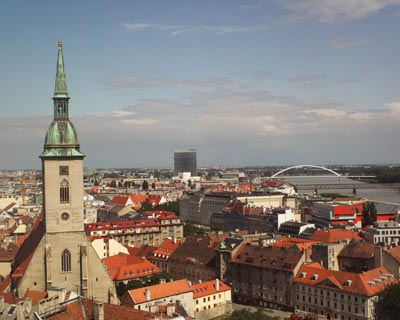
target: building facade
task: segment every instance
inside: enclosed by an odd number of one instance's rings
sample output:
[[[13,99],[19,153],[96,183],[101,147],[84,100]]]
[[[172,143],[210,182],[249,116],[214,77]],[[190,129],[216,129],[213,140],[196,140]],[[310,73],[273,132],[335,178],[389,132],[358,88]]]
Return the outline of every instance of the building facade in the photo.
[[[389,286],[398,283],[398,280],[384,267],[377,268],[361,274],[328,270],[323,268],[317,263],[302,266],[295,279],[295,300],[296,310],[313,313],[314,315],[333,320],[361,320],[374,319],[374,304],[380,292]]]
[[[190,172],[192,177],[193,176],[197,176],[197,154],[196,150],[190,149],[191,150],[183,151],[175,151],[174,154],[174,170],[176,177],[180,173],[186,172]]]
[[[88,236],[102,237],[106,238],[110,237],[117,241],[121,244],[127,246],[137,246],[144,245],[159,246],[165,239],[174,239],[181,240],[183,237],[183,225],[180,220],[181,219],[172,212],[160,211],[159,214],[152,216],[146,219],[122,221],[104,222],[93,223],[85,225],[85,231]]]

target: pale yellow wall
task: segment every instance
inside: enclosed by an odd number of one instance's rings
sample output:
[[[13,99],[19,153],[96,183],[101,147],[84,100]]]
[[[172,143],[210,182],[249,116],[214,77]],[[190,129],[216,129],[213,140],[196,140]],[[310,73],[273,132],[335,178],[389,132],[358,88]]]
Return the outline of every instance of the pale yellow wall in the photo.
[[[71,231],[84,231],[83,216],[83,160],[77,159],[73,160],[44,160],[44,184],[45,206],[46,230],[47,233]],[[65,179],[69,182],[70,196],[70,202],[67,204],[60,204],[60,196],[59,187],[63,179]],[[59,175],[59,166],[69,166],[69,175]],[[62,212],[67,212],[70,216],[69,220],[64,221],[61,217]]]

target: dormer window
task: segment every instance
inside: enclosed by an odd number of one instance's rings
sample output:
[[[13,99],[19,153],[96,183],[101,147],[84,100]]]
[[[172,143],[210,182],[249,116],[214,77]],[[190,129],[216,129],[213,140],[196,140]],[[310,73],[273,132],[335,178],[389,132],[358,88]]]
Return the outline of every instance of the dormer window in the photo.
[[[345,282],[345,286],[349,287],[350,285],[351,287],[352,281],[353,280],[346,280]]]
[[[311,278],[311,280],[315,280],[313,281],[317,280],[319,275],[317,274],[313,274]]]
[[[307,274],[307,272],[303,272],[300,274],[300,278],[305,278]]]

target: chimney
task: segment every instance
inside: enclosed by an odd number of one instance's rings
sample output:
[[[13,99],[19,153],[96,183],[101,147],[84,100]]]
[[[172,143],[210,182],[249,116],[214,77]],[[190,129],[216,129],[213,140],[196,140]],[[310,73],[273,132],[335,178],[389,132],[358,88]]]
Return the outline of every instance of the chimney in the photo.
[[[215,281],[215,288],[217,292],[218,292],[220,288],[219,287],[219,281],[218,277]]]
[[[147,289],[146,287],[145,291],[146,301],[150,301],[151,299],[151,294],[150,289]]]
[[[94,319],[97,320],[104,320],[104,307],[103,303],[99,301],[95,301],[94,304]]]

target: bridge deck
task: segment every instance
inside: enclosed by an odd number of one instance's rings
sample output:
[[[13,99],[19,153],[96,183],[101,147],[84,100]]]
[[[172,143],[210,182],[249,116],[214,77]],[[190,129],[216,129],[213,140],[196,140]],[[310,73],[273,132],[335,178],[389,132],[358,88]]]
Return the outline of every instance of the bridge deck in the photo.
[[[328,190],[329,189],[375,189],[388,188],[399,189],[400,187],[400,183],[382,183],[378,184],[358,183],[340,183],[318,184],[301,184],[291,183],[296,186],[297,189],[304,190],[315,190],[315,189],[319,190],[324,189]]]

